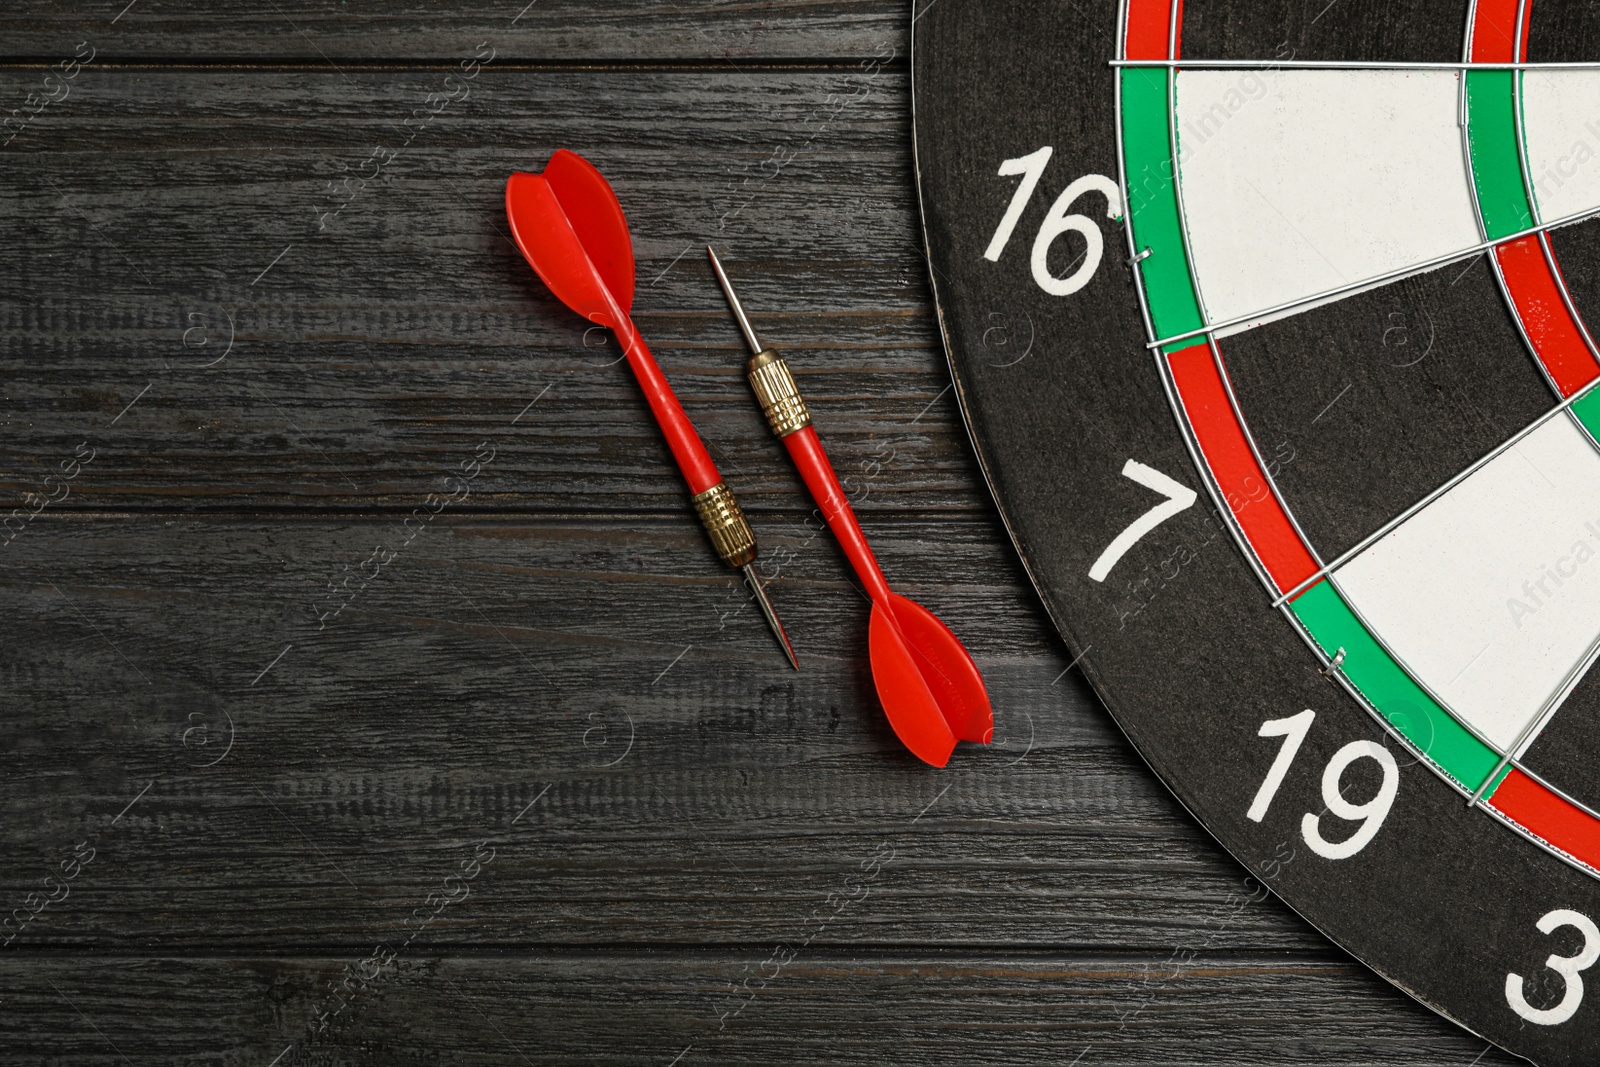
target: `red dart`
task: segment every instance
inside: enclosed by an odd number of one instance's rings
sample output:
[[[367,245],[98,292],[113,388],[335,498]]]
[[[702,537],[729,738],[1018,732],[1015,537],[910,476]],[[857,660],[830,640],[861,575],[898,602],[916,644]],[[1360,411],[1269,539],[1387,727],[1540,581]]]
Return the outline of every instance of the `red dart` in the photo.
[[[629,316],[635,289],[635,266],[631,239],[624,214],[612,188],[596,168],[576,154],[564,149],[555,152],[542,174],[513,173],[506,186],[506,209],[515,241],[530,265],[558,299],[593,323],[613,329],[691,493],[694,506],[721,560],[742,572],[793,668],[799,668],[794,652],[752,566],[758,552],[754,536],[740,508]]]
[[[711,262],[753,355],[747,362],[747,375],[774,432],[780,437],[872,601],[869,635],[870,660],[876,690],[895,733],[914,755],[935,766],[945,766],[958,739],[988,744],[993,734],[992,708],[979,671],[964,646],[937,617],[917,603],[890,590],[811,423],[809,410],[784,359],[762,347],[714,251],[708,247]]]

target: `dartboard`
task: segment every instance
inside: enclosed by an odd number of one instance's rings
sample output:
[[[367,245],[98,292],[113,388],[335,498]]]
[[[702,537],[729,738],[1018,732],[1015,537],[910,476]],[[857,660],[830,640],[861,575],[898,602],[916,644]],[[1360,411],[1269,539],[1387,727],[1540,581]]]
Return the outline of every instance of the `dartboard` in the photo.
[[[1122,0],[936,0],[915,14],[913,55],[916,158],[931,274],[957,390],[984,470],[1015,545],[1075,660],[1153,770],[1225,847],[1327,936],[1421,1002],[1509,1050],[1546,1065],[1600,1063],[1600,446],[1600,250],[1600,13],[1590,4],[1423,0]]]

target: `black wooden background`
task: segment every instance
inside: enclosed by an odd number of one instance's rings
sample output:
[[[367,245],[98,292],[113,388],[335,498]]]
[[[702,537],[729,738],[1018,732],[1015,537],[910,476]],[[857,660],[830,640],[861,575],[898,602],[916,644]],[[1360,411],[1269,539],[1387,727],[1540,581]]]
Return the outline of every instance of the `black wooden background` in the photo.
[[[990,505],[952,400],[925,276],[911,167],[907,6],[897,0],[423,2],[60,0],[0,9],[0,115],[20,107],[0,156],[1,491],[16,516],[1,552],[0,900],[19,931],[0,953],[0,1062],[23,1064],[559,1063],[1504,1064],[1511,1060],[1413,1003],[1268,898],[1156,784],[1103,714],[1045,621]],[[774,596],[804,661],[790,673],[735,578],[713,559],[619,353],[544,293],[506,238],[503,181],[564,145],[585,153],[612,178],[633,223],[640,275],[635,317],[763,537]],[[891,581],[947,619],[983,667],[997,710],[997,742],[934,772],[907,758],[880,717],[863,657],[867,607],[747,393],[740,344],[702,255],[719,243],[768,342],[786,347]],[[381,147],[397,153],[376,178],[329,192]],[[433,118],[404,121],[449,84],[457,97]],[[93,51],[62,97],[51,70]],[[491,53],[460,98],[461,61]]]

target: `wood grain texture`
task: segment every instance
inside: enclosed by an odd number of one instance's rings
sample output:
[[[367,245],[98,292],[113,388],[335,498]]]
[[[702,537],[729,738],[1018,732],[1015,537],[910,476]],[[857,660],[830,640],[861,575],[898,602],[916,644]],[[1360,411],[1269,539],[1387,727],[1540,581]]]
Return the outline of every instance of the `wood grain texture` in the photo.
[[[15,436],[0,492],[25,493],[84,440],[105,451],[64,507],[410,507],[485,439],[500,450],[498,487],[473,507],[684,509],[684,490],[615,346],[553,300],[508,241],[503,205],[505,175],[541,165],[558,145],[578,145],[612,176],[633,223],[640,276],[635,318],[747,508],[800,508],[800,483],[764,425],[742,376],[743,348],[704,257],[703,244],[717,241],[769,343],[787,349],[837,464],[864,510],[887,504],[974,510],[987,506],[948,387],[917,244],[905,77],[890,71],[742,76],[703,73],[481,72],[459,109],[448,107],[323,229],[323,215],[342,202],[323,195],[342,164],[354,174],[375,146],[404,143],[397,126],[443,76],[365,71],[355,89],[330,72],[108,72],[85,68],[69,98],[40,115],[0,157],[0,210],[19,236],[0,251],[10,283],[0,297],[0,372],[8,383],[0,420]],[[1,78],[20,96],[35,74]]]
[[[907,0],[686,0],[609,0],[601,4],[543,0],[466,0],[445,5],[419,1],[349,4],[328,0],[278,0],[230,5],[225,13],[201,0],[119,0],[88,10],[67,0],[23,0],[0,13],[0,39],[8,56],[53,56],[87,37],[119,61],[272,61],[327,65],[336,62],[450,62],[482,40],[491,41],[503,56],[522,62],[690,62],[728,65],[764,61],[803,61],[870,54],[878,44],[905,42],[911,6]]]
[[[773,591],[803,655],[804,672],[788,672],[737,585],[716,565],[690,521],[622,515],[565,521],[442,514],[407,546],[394,517],[336,520],[43,515],[12,543],[3,582],[14,611],[0,622],[0,674],[7,682],[0,893],[16,907],[83,841],[95,860],[0,955],[17,976],[4,1009],[18,1028],[0,1062],[98,1062],[100,1030],[136,1062],[268,1062],[378,943],[408,949],[342,1028],[297,1062],[495,1062],[501,1030],[531,1061],[631,1062],[692,1044],[726,1060],[1068,1062],[1086,1046],[1115,1063],[1419,1063],[1482,1049],[1342,957],[1217,850],[1154,782],[1065,663],[991,520],[887,518],[869,524],[888,573],[965,635],[988,679],[998,712],[997,742],[936,773],[907,758],[882,723],[858,658],[865,608],[831,542],[802,528],[773,540]],[[724,1037],[725,986],[758,971],[779,942],[807,950]],[[399,553],[326,627],[315,617],[329,579],[359,566],[377,544]],[[436,895],[482,842],[495,851],[459,902],[440,907]],[[458,1034],[464,993],[494,1023]]]
[[[1352,962],[1327,958],[1208,954],[1178,968],[1118,956],[1075,952],[962,954],[803,952],[725,1021],[728,987],[756,971],[771,949],[764,945],[739,952],[623,953],[601,956],[541,952],[443,955],[419,945],[354,995],[325,1038],[307,1037],[306,1023],[328,1004],[329,991],[361,956],[63,958],[0,964],[18,1025],[6,1044],[28,1063],[90,1065],[148,1063],[287,1064],[589,1064],[806,1063],[935,1065],[1072,1063],[1156,1067],[1358,1064],[1511,1066],[1517,1062],[1460,1030],[1440,1034],[1434,1018]],[[139,987],[162,1012],[145,1011],[127,994]]]

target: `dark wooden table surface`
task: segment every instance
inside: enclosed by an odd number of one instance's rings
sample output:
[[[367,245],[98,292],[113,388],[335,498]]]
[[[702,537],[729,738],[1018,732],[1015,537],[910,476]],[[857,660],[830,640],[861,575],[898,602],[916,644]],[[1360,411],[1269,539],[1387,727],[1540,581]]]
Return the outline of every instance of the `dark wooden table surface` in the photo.
[[[22,1064],[560,1063],[1507,1064],[1510,1059],[1424,1010],[1332,946],[1252,882],[1164,792],[1098,706],[1040,611],[983,487],[950,392],[922,259],[911,166],[907,5],[896,0],[335,2],[323,0],[8,3],[0,13],[0,113],[19,108],[0,158],[3,471],[1,663],[0,889],[14,935],[0,953],[0,1062]],[[804,660],[790,673],[737,582],[710,554],[619,353],[543,293],[506,238],[502,184],[563,145],[584,151],[612,178],[632,219],[640,270],[636,318],[765,539],[773,593]],[[719,243],[769,341],[786,346],[886,570],[965,638],[989,680],[997,740],[937,773],[908,759],[882,721],[862,657],[866,606],[746,392],[741,347],[700,249]]]

